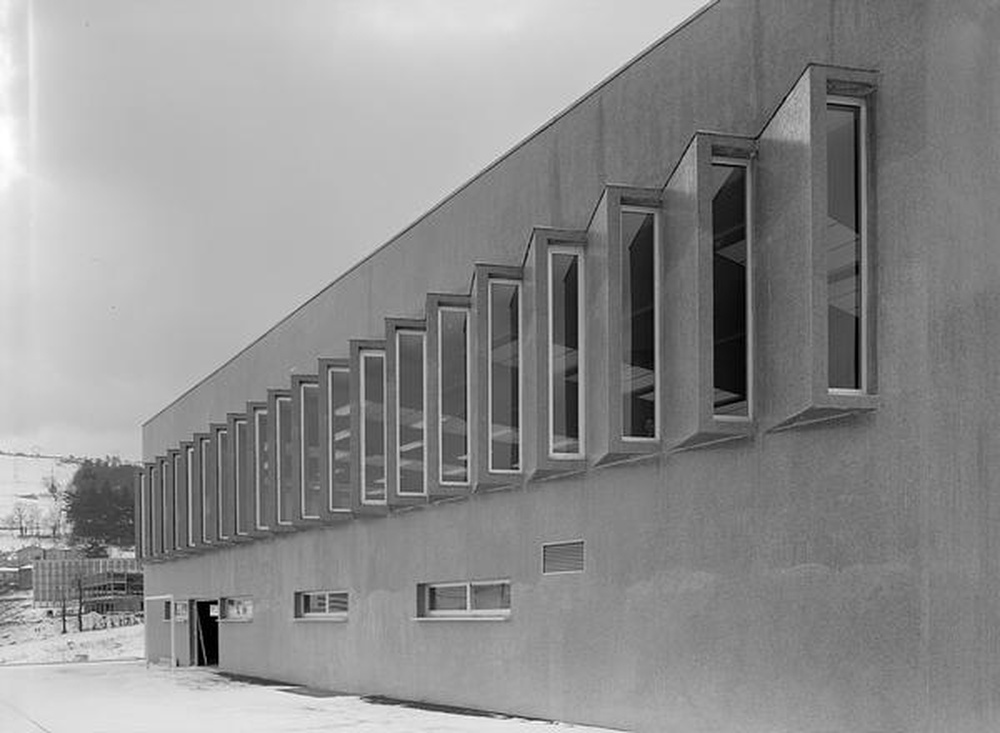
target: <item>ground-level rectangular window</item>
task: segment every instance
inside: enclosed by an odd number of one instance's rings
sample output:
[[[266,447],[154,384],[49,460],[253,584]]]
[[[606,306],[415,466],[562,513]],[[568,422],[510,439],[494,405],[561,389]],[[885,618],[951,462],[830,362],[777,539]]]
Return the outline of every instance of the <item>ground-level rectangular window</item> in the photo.
[[[319,384],[310,382],[304,382],[299,385],[300,425],[300,492],[302,517],[318,518],[321,510],[323,489],[321,471],[319,400]]]
[[[467,485],[469,481],[469,455],[470,447],[468,422],[469,418],[469,336],[468,331],[469,313],[467,309],[442,307],[438,312],[438,374],[439,420],[438,431],[439,459],[439,483],[444,484]]]
[[[254,476],[253,480],[254,488],[254,499],[255,527],[260,530],[267,529],[262,516],[262,503],[264,483],[267,479],[267,473],[269,466],[269,452],[268,439],[267,410],[263,408],[255,408],[254,413],[254,453],[253,460]]]
[[[583,540],[573,540],[569,541],[548,543],[542,545],[542,573],[546,575],[568,573],[580,573],[584,571],[585,561],[585,545]]]
[[[300,618],[346,619],[349,608],[349,594],[345,591],[303,591],[295,594],[295,617]]]
[[[713,309],[714,412],[717,417],[745,418],[749,416],[750,355],[750,280],[748,239],[750,230],[748,225],[749,199],[748,170],[746,161],[714,160],[711,166],[713,261],[712,269]]]
[[[623,207],[621,213],[621,328],[622,350],[621,359],[622,423],[623,437],[627,439],[654,439],[658,437],[659,420],[657,402],[658,367],[657,363],[659,284],[658,268],[659,260],[658,214],[651,210]]]
[[[294,450],[292,432],[291,397],[277,397],[275,401],[276,405],[276,423],[275,427],[276,437],[275,484],[276,511],[277,523],[284,525],[291,524],[290,512],[286,510],[285,506],[287,499],[293,492],[292,462],[294,458]]]
[[[187,601],[178,601],[174,603],[174,617],[177,622],[188,622],[188,606]]]
[[[422,617],[507,617],[511,611],[510,580],[490,580],[482,581],[424,584],[418,587],[419,602],[418,607]]]
[[[222,599],[221,612],[221,619],[227,621],[251,621],[253,618],[253,600],[249,597],[231,597]]]
[[[583,377],[581,315],[584,311],[582,280],[581,256],[576,251],[553,248],[548,251],[548,290],[549,420],[549,452],[554,458],[582,458],[582,419]]]
[[[362,402],[360,420],[362,503],[381,504],[386,503],[386,478],[385,474],[386,458],[385,421],[384,353],[379,351],[361,351],[360,388]]]
[[[349,511],[351,502],[350,488],[351,472],[350,460],[351,448],[351,420],[350,375],[349,369],[340,367],[329,367],[327,374],[327,419],[329,482],[329,499],[331,511]]]
[[[489,471],[511,473],[520,471],[521,358],[520,349],[520,285],[517,281],[490,279],[488,288],[489,392],[488,417],[490,434]]]
[[[170,621],[172,616],[172,602],[169,600],[164,600],[162,603],[162,621]]]
[[[397,479],[398,493],[402,495],[422,495],[426,493],[425,476],[426,417],[424,363],[425,336],[424,332],[399,330],[396,334],[396,363]]]
[[[827,286],[828,382],[830,390],[865,391],[866,355],[865,343],[867,258],[865,230],[866,168],[865,164],[866,108],[864,100],[855,98],[830,97],[826,112],[827,194],[827,223],[825,235]]]

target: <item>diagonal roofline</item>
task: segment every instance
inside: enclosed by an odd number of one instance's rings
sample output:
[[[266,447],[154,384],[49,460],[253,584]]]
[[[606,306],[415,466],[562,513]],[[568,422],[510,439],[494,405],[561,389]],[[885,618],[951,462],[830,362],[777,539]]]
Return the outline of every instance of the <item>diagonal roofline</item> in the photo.
[[[203,384],[210,380],[333,287],[416,227],[466,189],[587,101],[658,47],[699,19],[721,1],[708,0],[705,4],[667,32],[647,46],[586,92],[498,157],[447,194],[418,217],[354,264],[271,326],[260,335],[204,377],[200,379],[165,406],[140,424],[144,427],[177,404]]]

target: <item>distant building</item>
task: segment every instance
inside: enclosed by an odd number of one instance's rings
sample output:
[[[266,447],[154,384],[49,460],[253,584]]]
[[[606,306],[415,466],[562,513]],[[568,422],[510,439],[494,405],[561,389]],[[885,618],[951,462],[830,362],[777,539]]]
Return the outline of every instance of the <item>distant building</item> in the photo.
[[[83,577],[81,583],[83,598],[84,612],[94,611],[102,614],[141,611],[143,602],[143,574],[139,569],[129,571],[117,570],[107,570],[92,574]]]
[[[38,560],[53,560],[76,559],[82,558],[83,554],[81,550],[74,548],[45,548],[39,545],[30,545],[25,547],[20,548],[12,553],[13,564],[19,566],[32,563]]]
[[[36,604],[59,604],[65,599],[75,601],[79,598],[80,588],[84,578],[98,573],[111,572],[133,573],[140,572],[138,560],[131,558],[122,558],[116,559],[102,558],[86,559],[51,559],[37,560],[33,565],[33,597]]]
[[[0,567],[0,590],[5,590],[11,588],[16,588],[18,585],[19,568],[15,567]]]

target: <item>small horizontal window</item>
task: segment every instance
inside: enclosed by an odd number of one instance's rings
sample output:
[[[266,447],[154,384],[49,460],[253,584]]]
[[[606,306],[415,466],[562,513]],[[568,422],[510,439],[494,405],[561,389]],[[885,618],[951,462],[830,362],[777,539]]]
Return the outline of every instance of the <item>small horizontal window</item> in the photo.
[[[252,621],[253,617],[253,602],[252,598],[246,597],[238,597],[234,598],[223,598],[221,608],[221,619],[227,621]]]
[[[418,585],[418,615],[422,617],[505,617],[511,612],[510,580],[492,580],[468,582],[428,584]]]
[[[349,605],[349,599],[347,591],[304,591],[295,593],[295,618],[335,618],[342,619],[347,617]]]
[[[542,574],[578,573],[584,571],[584,540],[553,543],[543,545],[542,552]]]

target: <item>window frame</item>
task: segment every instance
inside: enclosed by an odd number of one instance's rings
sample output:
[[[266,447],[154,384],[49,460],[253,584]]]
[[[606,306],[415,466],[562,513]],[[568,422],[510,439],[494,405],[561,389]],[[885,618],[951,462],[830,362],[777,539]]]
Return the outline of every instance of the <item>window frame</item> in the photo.
[[[824,114],[833,106],[858,108],[858,148],[856,152],[858,169],[858,189],[857,193],[860,245],[859,287],[861,291],[859,322],[859,388],[835,388],[829,386],[829,355],[825,360],[828,368],[826,389],[829,395],[857,396],[870,394],[869,368],[870,300],[869,286],[870,254],[868,210],[869,182],[869,139],[868,99],[863,96],[852,96],[827,92],[824,105]],[[825,306],[829,305],[829,295],[827,291]],[[826,322],[829,330],[829,319],[827,315]],[[824,201],[824,210],[828,204]]]
[[[254,619],[254,601],[253,596],[247,595],[237,595],[233,596],[224,596],[219,599],[219,612],[218,623],[251,623]],[[234,616],[230,616],[230,603],[236,608],[249,608],[249,614],[241,613]]]
[[[229,442],[228,426],[220,426],[214,432],[212,438],[215,444],[216,458],[215,465],[216,499],[216,535],[219,540],[224,541],[231,538],[225,534],[223,515],[224,502],[223,489],[225,484],[226,452],[223,448],[223,437],[225,437],[225,444],[228,449]]]
[[[661,441],[663,430],[663,418],[662,389],[660,383],[662,372],[662,331],[663,320],[661,314],[663,296],[661,271],[662,263],[661,246],[662,210],[653,206],[622,202],[618,210],[618,219],[620,271],[619,289],[617,294],[618,310],[623,306],[624,287],[627,269],[627,248],[621,239],[622,223],[625,213],[649,214],[653,216],[653,253],[654,297],[653,301],[654,365],[652,380],[654,387],[654,436],[632,436],[626,434],[623,372],[621,368],[624,343],[620,336],[616,386],[619,398],[618,408],[620,415],[620,440],[625,443],[639,445],[654,445]]]
[[[264,496],[263,491],[267,477],[262,475],[261,469],[263,446],[267,444],[266,435],[269,428],[261,425],[261,418],[268,418],[268,407],[261,405],[257,405],[252,408],[251,412],[253,423],[254,448],[253,453],[254,475],[254,531],[266,531],[270,528],[263,521]]]
[[[524,331],[523,284],[521,280],[499,276],[490,276],[486,284],[487,326],[486,340],[487,376],[486,382],[487,394],[486,434],[487,444],[487,471],[491,474],[510,476],[521,475],[524,465],[524,432],[523,428],[524,418],[523,406],[524,394]],[[494,320],[493,316],[492,289],[494,285],[511,285],[517,288],[518,364],[518,378],[517,382],[518,394],[517,404],[518,408],[517,435],[518,457],[516,468],[510,469],[499,469],[494,466],[493,443],[493,328]]]
[[[380,349],[364,347],[359,349],[358,362],[359,366],[358,376],[360,400],[359,421],[359,434],[358,438],[360,462],[359,469],[359,491],[360,503],[364,506],[374,506],[378,507],[387,506],[388,502],[388,473],[387,469],[388,445],[388,422],[386,418],[386,354],[384,349]],[[369,499],[368,494],[366,463],[367,459],[366,430],[367,408],[366,393],[367,381],[365,377],[365,361],[369,358],[377,358],[382,360],[382,395],[383,469],[383,497],[379,499]]]
[[[274,401],[273,432],[275,439],[272,446],[273,450],[273,458],[272,462],[274,479],[273,483],[275,491],[275,524],[279,527],[293,526],[293,519],[282,519],[282,480],[284,476],[282,461],[283,446],[282,441],[282,431],[281,408],[283,402],[287,402],[289,418],[293,415],[292,395],[288,394],[280,394],[275,396]],[[291,432],[291,425],[287,429]],[[291,454],[294,456],[294,449]]]
[[[352,418],[353,406],[351,396],[351,373],[349,359],[321,359],[320,364],[320,373],[324,381],[321,385],[321,396],[324,396],[323,386],[325,389],[325,399],[321,406],[321,413],[325,418],[321,423],[321,436],[325,430],[326,446],[326,477],[327,511],[334,515],[349,515],[352,510],[350,504],[351,486],[353,482],[349,479],[346,489],[349,497],[348,505],[344,507],[336,506],[335,498],[338,485],[335,479],[336,450],[335,446],[337,435],[335,429],[336,412],[334,406],[335,386],[335,374],[343,374],[347,376],[347,392],[346,397],[348,429],[348,470],[352,471],[351,453],[354,440]]]
[[[350,608],[350,592],[346,590],[321,590],[295,591],[293,598],[293,612],[295,621],[345,622],[349,620]],[[347,610],[343,611],[308,612],[304,611],[304,596],[324,594],[326,598],[326,608],[330,608],[330,596],[343,595],[346,602]]]
[[[546,297],[547,301],[545,349],[547,353],[546,360],[547,386],[547,436],[546,441],[548,458],[557,461],[569,461],[585,459],[587,427],[586,414],[586,361],[587,363],[585,310],[586,304],[586,259],[583,247],[566,243],[558,244],[553,243],[547,246],[545,255],[546,271]],[[577,259],[577,278],[578,378],[578,450],[574,453],[558,453],[554,450],[555,434],[555,413],[554,406],[555,378],[553,356],[554,311],[553,306],[553,260],[556,255],[570,255]]]
[[[436,396],[437,402],[437,482],[441,487],[464,489],[470,488],[472,481],[472,417],[471,408],[473,401],[472,376],[472,338],[473,316],[471,307],[445,304],[437,306],[436,316],[437,350],[436,376],[437,384]],[[442,322],[444,312],[461,313],[465,319],[465,396],[466,400],[465,409],[466,421],[464,441],[466,461],[465,481],[446,480],[444,476],[443,446],[444,442],[444,422],[442,418],[443,410],[442,368],[444,349]]]
[[[426,583],[418,585],[418,608],[421,610],[417,620],[506,620],[510,618],[512,607],[492,609],[473,609],[473,588],[479,586],[505,585],[507,589],[508,601],[511,601],[511,582],[509,578],[500,578],[486,580],[458,581]],[[431,609],[430,598],[432,589],[456,588],[465,588],[465,609],[437,610]]]
[[[587,556],[586,541],[582,536],[571,539],[551,541],[541,543],[539,557],[539,572],[544,577],[564,575],[577,575],[585,573],[587,568]],[[562,545],[578,544],[582,547],[582,567],[578,570],[545,571],[545,551],[547,547]]]
[[[428,464],[428,380],[427,357],[427,336],[425,330],[414,328],[397,328],[394,332],[394,396],[395,437],[394,448],[395,493],[402,498],[426,498],[428,494],[429,477]],[[423,450],[422,491],[402,491],[402,451],[401,435],[402,429],[400,388],[401,358],[400,339],[404,336],[419,336],[421,345],[422,385],[422,422]]]
[[[301,518],[307,520],[318,520],[322,518],[322,514],[311,514],[307,513],[306,490],[307,479],[306,472],[306,456],[305,393],[307,389],[314,389],[316,393],[317,427],[318,452],[317,459],[320,460],[323,448],[322,444],[321,405],[320,401],[321,391],[318,381],[309,378],[305,378],[297,384],[298,420],[298,481],[299,509]],[[325,493],[322,486],[322,465],[320,471],[321,494]]]
[[[208,455],[211,448],[211,436],[203,435],[198,437],[198,445],[200,461],[199,468],[199,473],[201,501],[201,536],[203,545],[211,542],[208,530],[209,529],[208,514],[206,508],[208,505]]]
[[[746,365],[747,415],[727,415],[716,412],[714,401],[714,373],[712,388],[712,418],[720,422],[739,423],[752,423],[755,417],[755,372],[754,365],[755,353],[754,284],[755,209],[754,204],[755,181],[753,159],[750,155],[746,157],[712,153],[708,162],[709,166],[743,167],[745,171],[745,190],[744,194],[746,217],[746,264],[745,287],[746,337]],[[712,282],[713,296],[715,284],[713,272]],[[713,341],[713,366],[714,364],[714,339]]]

